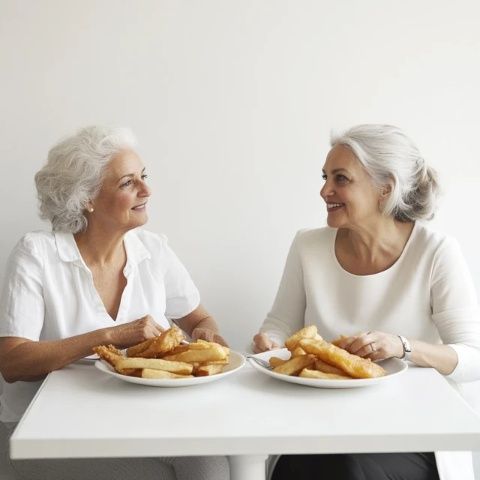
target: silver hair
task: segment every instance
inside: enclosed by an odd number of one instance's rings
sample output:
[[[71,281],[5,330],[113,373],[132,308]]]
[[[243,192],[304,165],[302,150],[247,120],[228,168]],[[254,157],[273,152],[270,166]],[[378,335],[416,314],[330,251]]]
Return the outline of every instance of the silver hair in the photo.
[[[341,134],[331,134],[331,146],[342,145],[349,147],[366,169],[375,184],[380,187],[393,183],[391,192],[384,206],[383,213],[389,215],[400,221],[428,220],[433,218],[439,191],[438,177],[436,171],[427,165],[414,143],[398,128],[390,125],[364,124],[353,127]]]
[[[114,155],[125,149],[133,149],[136,143],[133,133],[128,129],[97,126],[91,126],[79,130],[76,134],[65,139],[57,144],[49,151],[46,165],[35,175],[35,181],[39,203],[40,217],[51,222],[53,230],[74,233],[85,230],[88,224],[85,212],[88,202],[94,199],[99,192],[102,182],[105,168]]]

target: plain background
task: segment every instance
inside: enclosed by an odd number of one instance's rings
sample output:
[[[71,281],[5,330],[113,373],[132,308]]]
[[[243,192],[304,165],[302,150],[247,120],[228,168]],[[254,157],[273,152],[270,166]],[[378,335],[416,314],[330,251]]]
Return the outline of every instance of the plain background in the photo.
[[[0,0],[0,115],[1,206],[0,270],[2,274],[9,251],[24,232],[49,227],[38,219],[33,176],[46,160],[48,149],[61,138],[88,124],[130,126],[139,139],[139,150],[147,166],[153,193],[149,206],[149,230],[164,233],[198,285],[205,306],[215,315],[232,347],[244,350],[272,304],[291,240],[298,229],[325,225],[325,207],[319,196],[322,166],[329,147],[329,133],[360,123],[387,123],[399,126],[414,139],[428,162],[440,172],[444,194],[434,226],[459,239],[478,288],[480,284],[480,261],[478,257],[477,212],[480,166],[478,161],[480,60],[480,5],[478,1],[424,0],[236,0]]]

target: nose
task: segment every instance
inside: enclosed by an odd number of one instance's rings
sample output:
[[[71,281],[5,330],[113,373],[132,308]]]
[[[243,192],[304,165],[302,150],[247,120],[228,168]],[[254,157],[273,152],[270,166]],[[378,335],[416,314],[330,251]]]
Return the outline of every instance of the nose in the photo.
[[[324,199],[325,199],[330,196],[334,193],[328,181],[326,181],[320,191],[320,196]]]
[[[139,184],[139,188],[138,195],[141,197],[149,197],[151,194],[151,188],[149,187],[145,181],[141,180]]]

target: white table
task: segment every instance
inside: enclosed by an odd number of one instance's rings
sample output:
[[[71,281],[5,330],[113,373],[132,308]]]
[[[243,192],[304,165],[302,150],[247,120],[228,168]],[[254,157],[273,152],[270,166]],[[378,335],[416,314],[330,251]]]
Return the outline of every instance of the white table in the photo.
[[[438,373],[431,369],[411,368],[405,373],[382,384],[358,389],[317,389],[281,382],[258,373],[247,364],[240,372],[217,382],[184,388],[158,388],[126,383],[98,371],[93,365],[75,364],[48,376],[11,438],[11,456],[16,459],[39,458],[172,456],[193,455],[230,455],[232,480],[259,480],[265,477],[264,462],[268,454],[290,453],[379,452],[452,450],[480,450],[480,419]]]

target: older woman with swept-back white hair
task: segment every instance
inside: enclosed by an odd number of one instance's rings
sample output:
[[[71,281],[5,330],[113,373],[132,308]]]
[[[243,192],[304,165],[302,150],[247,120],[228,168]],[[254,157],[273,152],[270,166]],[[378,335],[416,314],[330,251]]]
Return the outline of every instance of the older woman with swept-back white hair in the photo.
[[[259,352],[279,347],[289,335],[306,325],[317,325],[320,334],[329,340],[344,335],[335,344],[354,354],[377,361],[395,357],[410,361],[419,366],[435,368],[454,383],[480,379],[480,320],[475,289],[459,247],[453,239],[432,230],[420,222],[433,217],[438,189],[436,172],[428,166],[411,140],[398,128],[386,125],[359,125],[338,136],[334,136],[323,169],[324,184],[320,194],[326,205],[328,228],[299,231],[293,242],[274,304],[254,341],[254,349]],[[468,452],[414,453],[282,456],[276,465],[273,480],[334,478],[338,480],[382,479],[414,480],[444,479],[474,479]]]
[[[0,307],[0,369],[2,386],[0,400],[1,438],[5,444],[45,375],[91,354],[93,346],[111,344],[121,348],[126,348],[158,335],[173,321],[195,340],[200,338],[225,344],[214,320],[201,305],[199,293],[185,268],[168,245],[166,237],[139,228],[147,222],[147,205],[151,194],[143,161],[135,151],[135,139],[129,130],[89,126],[50,149],[47,163],[35,176],[42,218],[51,221],[52,231],[27,233],[10,255]],[[165,459],[47,460],[10,462],[13,469],[24,479],[59,479],[109,478],[117,480],[135,478],[140,474],[142,479],[219,480],[229,479],[227,458],[221,457],[183,457]]]

